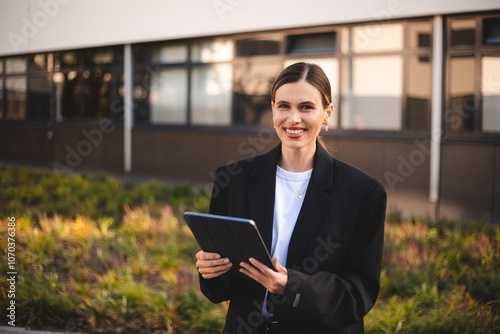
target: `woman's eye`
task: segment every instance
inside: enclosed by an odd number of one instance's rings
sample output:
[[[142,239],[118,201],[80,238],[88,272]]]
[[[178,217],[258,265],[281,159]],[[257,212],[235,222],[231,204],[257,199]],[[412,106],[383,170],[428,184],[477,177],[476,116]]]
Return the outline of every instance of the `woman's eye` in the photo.
[[[313,108],[313,107],[308,105],[304,105],[303,107],[302,105],[302,109],[307,110],[312,110]]]
[[[282,104],[278,106],[278,108],[283,109],[289,108],[288,107],[288,105]]]

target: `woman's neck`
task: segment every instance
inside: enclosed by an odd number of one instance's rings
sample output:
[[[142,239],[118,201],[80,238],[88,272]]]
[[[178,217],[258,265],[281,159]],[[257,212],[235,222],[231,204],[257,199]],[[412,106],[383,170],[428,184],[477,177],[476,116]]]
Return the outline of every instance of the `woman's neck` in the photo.
[[[280,164],[280,167],[288,171],[293,172],[303,172],[309,170],[313,168],[313,164],[316,148],[314,145],[314,149],[290,149],[282,146],[282,152]]]

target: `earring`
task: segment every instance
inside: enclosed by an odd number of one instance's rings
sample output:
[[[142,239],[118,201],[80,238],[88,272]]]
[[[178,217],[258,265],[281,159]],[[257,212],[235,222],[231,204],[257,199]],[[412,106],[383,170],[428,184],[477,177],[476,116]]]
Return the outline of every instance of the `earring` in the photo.
[[[325,126],[325,131],[328,131],[328,122]]]

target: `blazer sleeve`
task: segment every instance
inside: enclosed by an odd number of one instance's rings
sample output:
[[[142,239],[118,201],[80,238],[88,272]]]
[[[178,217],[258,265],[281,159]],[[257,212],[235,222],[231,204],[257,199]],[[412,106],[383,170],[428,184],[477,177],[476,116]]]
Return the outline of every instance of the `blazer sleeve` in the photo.
[[[378,296],[383,247],[386,195],[383,185],[379,182],[372,191],[362,208],[353,233],[348,254],[340,272],[334,273],[322,271],[309,275],[293,269],[288,269],[288,283],[284,296],[272,295],[270,299],[275,305],[275,316],[283,320],[292,322],[309,323],[320,327],[333,328],[345,327],[362,320],[369,310],[373,307]]]
[[[200,290],[208,299],[214,303],[218,303],[230,299],[231,279],[226,273],[218,277],[210,279],[204,279],[199,273]],[[221,186],[215,182],[214,182],[209,212],[213,214],[224,215],[228,215],[227,203],[225,191],[225,187]],[[219,168],[216,173],[215,180],[218,180],[221,172],[221,168]]]

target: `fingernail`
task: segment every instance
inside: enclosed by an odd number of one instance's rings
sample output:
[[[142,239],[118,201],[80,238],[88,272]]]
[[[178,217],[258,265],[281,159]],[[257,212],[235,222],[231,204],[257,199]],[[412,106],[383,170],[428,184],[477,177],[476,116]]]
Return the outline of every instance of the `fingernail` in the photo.
[[[224,260],[224,263],[228,263],[229,261],[228,257],[227,259],[226,257]]]

